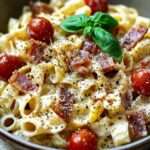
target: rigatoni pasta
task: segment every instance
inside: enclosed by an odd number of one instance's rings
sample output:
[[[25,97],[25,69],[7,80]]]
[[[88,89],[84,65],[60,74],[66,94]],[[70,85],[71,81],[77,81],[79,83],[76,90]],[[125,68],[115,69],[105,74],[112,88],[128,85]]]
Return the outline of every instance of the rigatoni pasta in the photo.
[[[0,35],[0,127],[9,132],[31,142],[56,148],[61,148],[71,150],[104,150],[124,145],[148,135],[150,131],[148,126],[150,122],[150,19],[138,15],[138,10],[122,5],[108,5],[106,0],[101,1],[79,0],[53,0],[48,4],[41,2],[32,3],[25,8],[20,18],[18,19],[11,18],[8,24],[8,33]],[[73,149],[74,145],[76,149]]]
[[[25,135],[28,136],[33,136],[46,133],[51,133],[53,134],[58,133],[63,130],[66,126],[65,122],[57,115],[51,110],[49,112],[45,112],[42,116],[37,117],[33,117],[27,118],[22,120],[21,124],[21,128]]]
[[[9,114],[5,115],[5,116],[1,118],[1,127],[8,131],[14,131],[18,129],[19,129],[19,119],[12,115],[12,114]]]

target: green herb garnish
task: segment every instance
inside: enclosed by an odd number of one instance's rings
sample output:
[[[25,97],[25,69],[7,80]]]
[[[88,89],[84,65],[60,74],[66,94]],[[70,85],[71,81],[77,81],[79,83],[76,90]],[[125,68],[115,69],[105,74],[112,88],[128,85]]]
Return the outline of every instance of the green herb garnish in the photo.
[[[118,22],[112,17],[109,14],[105,13],[98,12],[91,16],[81,15],[77,15],[69,17],[62,22],[61,24],[61,28],[65,31],[70,33],[83,32],[84,35],[86,36],[90,36],[100,49],[105,53],[107,53],[115,59],[115,60],[120,61],[121,61],[122,57],[122,50],[120,46],[119,41],[112,35],[110,31],[115,28],[118,24]]]
[[[76,32],[81,31],[85,28],[87,23],[89,19],[88,16],[82,15],[75,15],[77,16],[72,16],[66,19],[62,22],[61,27],[64,31],[71,33],[72,33]]]

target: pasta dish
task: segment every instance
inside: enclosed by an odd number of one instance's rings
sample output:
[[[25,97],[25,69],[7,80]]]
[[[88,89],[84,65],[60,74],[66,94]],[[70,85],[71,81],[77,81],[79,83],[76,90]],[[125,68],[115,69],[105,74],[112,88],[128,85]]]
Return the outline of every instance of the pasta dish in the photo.
[[[19,19],[11,18],[8,24],[8,34],[0,34],[0,127],[16,136],[28,141],[46,146],[68,150],[100,150],[112,148],[127,144],[149,135],[150,129],[150,20],[139,15],[136,9],[121,5],[114,5],[108,4],[107,0],[52,0],[49,4],[42,2],[30,2],[29,6],[25,6],[22,14]]]

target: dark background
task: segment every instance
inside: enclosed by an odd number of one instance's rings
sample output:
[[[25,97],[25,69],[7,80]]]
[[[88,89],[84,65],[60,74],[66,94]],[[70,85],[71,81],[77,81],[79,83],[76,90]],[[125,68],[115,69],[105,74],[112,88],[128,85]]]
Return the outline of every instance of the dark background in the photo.
[[[0,32],[3,32],[7,30],[7,26],[8,20],[10,17],[17,17],[21,14],[22,8],[23,6],[28,4],[29,2],[29,0],[0,0]],[[150,17],[150,11],[149,13],[150,5],[150,0],[108,0],[112,3],[123,4],[129,5],[127,6],[132,6],[138,9],[141,15],[145,16]],[[50,1],[48,0],[41,0],[44,1]],[[33,1],[35,0],[31,0]]]

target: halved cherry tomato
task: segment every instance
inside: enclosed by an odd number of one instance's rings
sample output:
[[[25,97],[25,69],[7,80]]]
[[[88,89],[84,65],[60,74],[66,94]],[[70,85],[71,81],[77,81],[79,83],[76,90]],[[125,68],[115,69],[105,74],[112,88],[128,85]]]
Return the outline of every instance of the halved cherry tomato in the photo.
[[[87,129],[81,129],[78,131],[74,132],[71,136],[69,140],[68,150],[96,150],[97,148],[97,137],[91,130]]]
[[[150,69],[140,69],[142,70],[138,70],[134,72],[133,73],[131,77],[132,85],[135,91],[140,94],[144,96],[150,96]]]
[[[27,29],[28,33],[30,37],[31,38],[44,42],[48,44],[52,41],[54,33],[54,30],[51,23],[46,19],[42,17],[35,17],[37,18],[33,18],[29,23]]]
[[[0,56],[0,79],[4,80],[8,80],[14,71],[18,69],[24,65],[25,65],[25,63],[20,57],[11,55],[5,55],[7,54]]]
[[[92,9],[92,13],[94,13],[98,11],[107,12],[108,10],[108,0],[84,0],[87,5]]]

